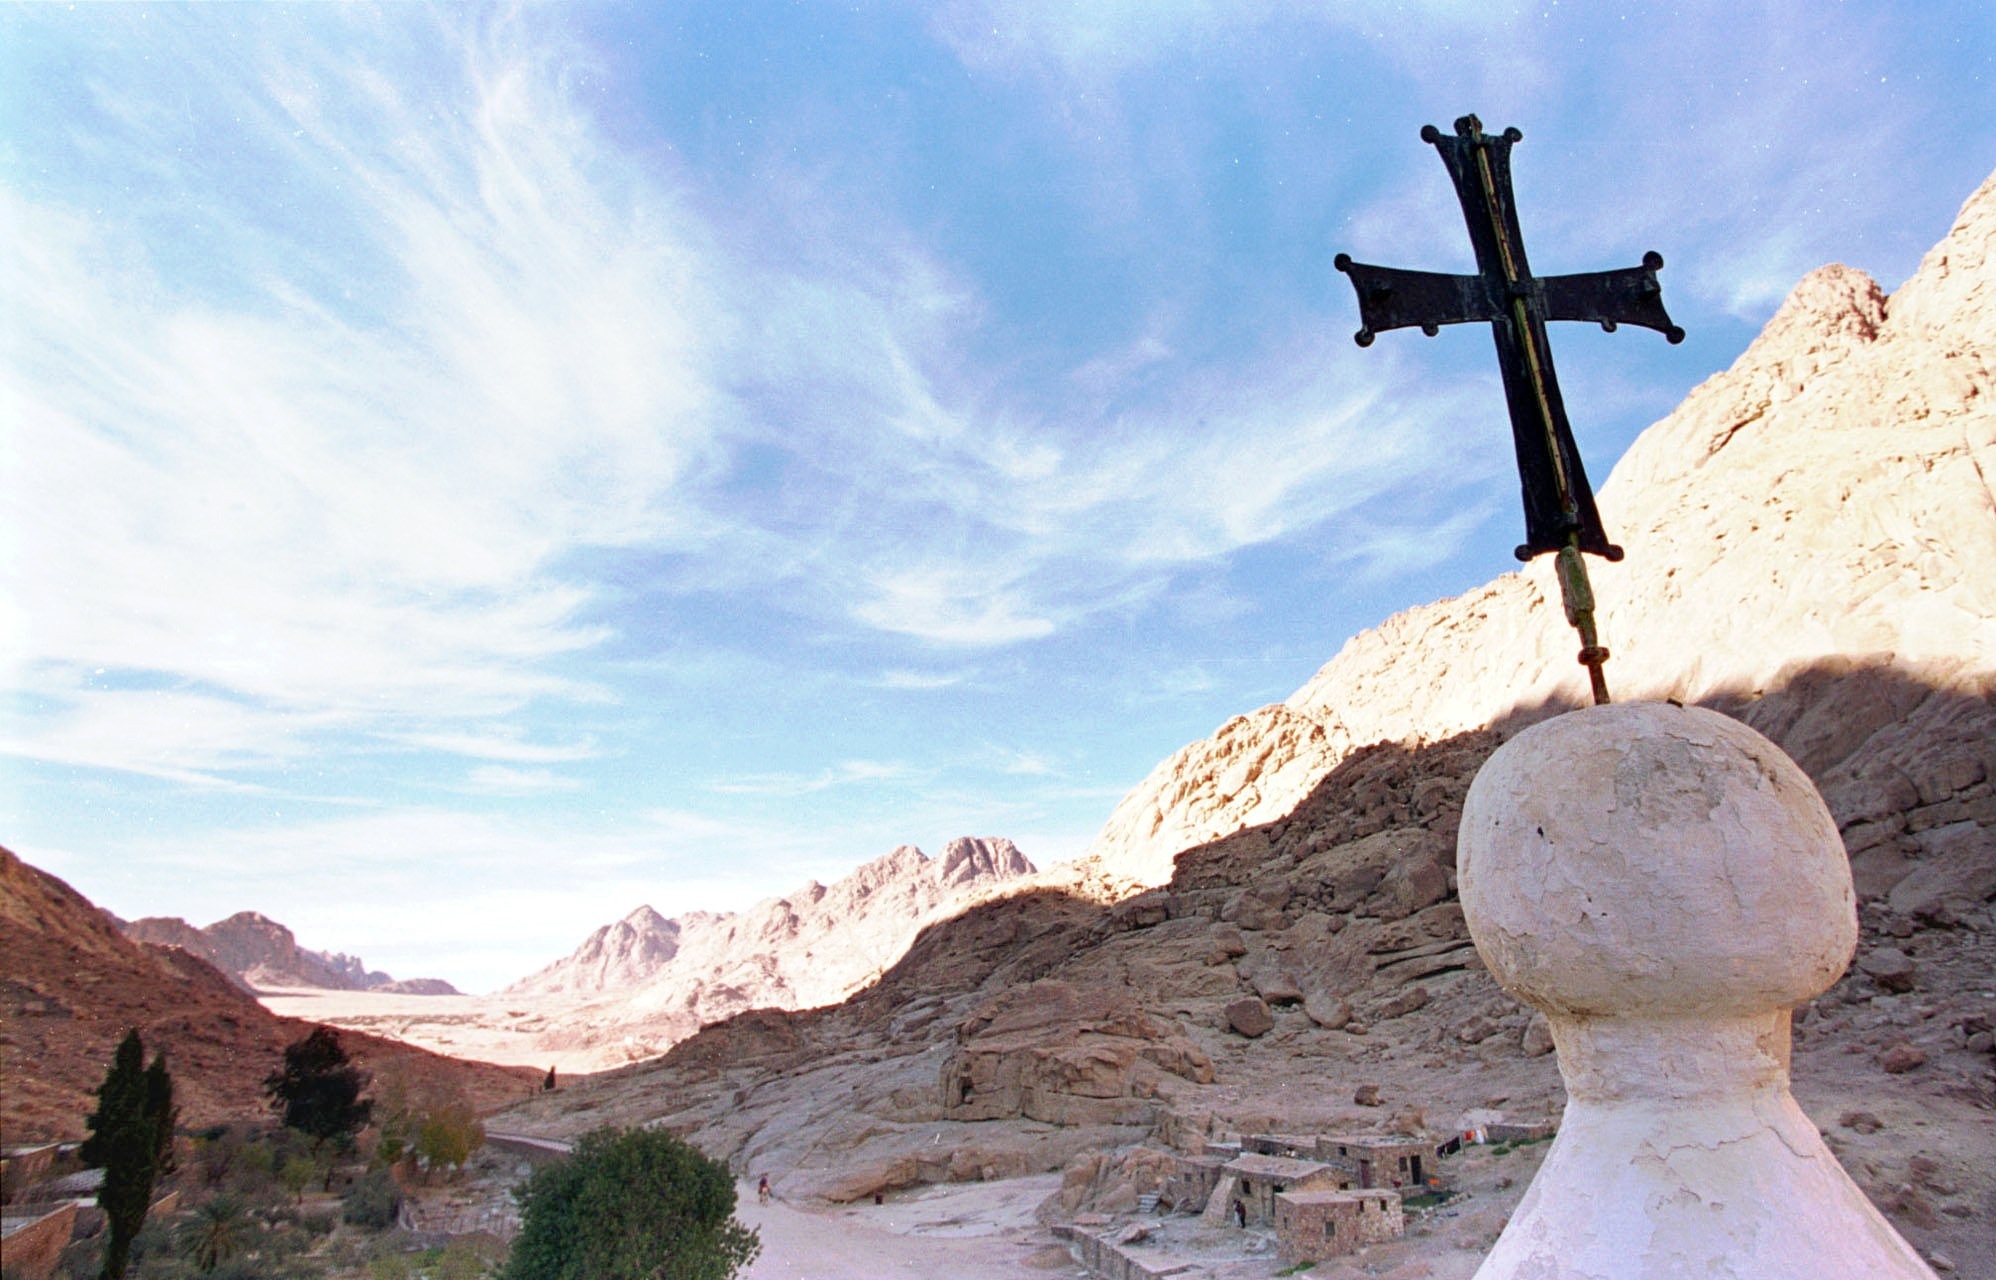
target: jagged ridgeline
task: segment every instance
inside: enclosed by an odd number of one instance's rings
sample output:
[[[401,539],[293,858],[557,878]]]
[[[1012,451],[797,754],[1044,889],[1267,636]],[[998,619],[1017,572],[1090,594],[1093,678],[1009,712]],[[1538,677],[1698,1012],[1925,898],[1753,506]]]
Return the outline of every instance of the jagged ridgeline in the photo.
[[[390,994],[449,995],[458,993],[448,981],[432,978],[397,980],[384,972],[371,970],[357,956],[300,947],[291,929],[254,911],[242,911],[200,929],[177,917],[147,917],[118,924],[127,936],[152,945],[179,947],[209,962],[246,990],[259,991],[299,988],[384,992]]]
[[[1525,725],[1588,700],[1547,565],[1540,561],[1451,600],[1408,610],[1353,640],[1291,699],[1237,718],[1170,757],[1119,805],[1087,855],[927,928],[879,981],[836,1007],[800,1013],[752,1012],[702,1030],[660,1059],[535,1102],[513,1122],[559,1135],[609,1120],[664,1122],[745,1168],[782,1169],[784,1193],[848,1199],[895,1187],[1069,1167],[1060,1213],[1121,1193],[1137,1165],[1097,1155],[1137,1142],[1187,1152],[1213,1134],[1439,1125],[1492,1106],[1532,1119],[1556,1114],[1561,1090],[1545,1029],[1494,987],[1470,946],[1455,893],[1454,842],[1464,790],[1489,751]],[[1826,795],[1852,859],[1864,927],[1857,965],[1835,989],[1797,1012],[1796,1093],[1865,1187],[1915,1243],[1960,1257],[1984,1251],[1996,1148],[1988,992],[1996,986],[1996,499],[1996,178],[1974,193],[1946,238],[1891,297],[1858,271],[1828,266],[1801,281],[1755,344],[1634,443],[1598,496],[1629,557],[1596,573],[1618,698],[1675,698],[1732,713],[1782,745]]]
[[[691,912],[667,919],[647,904],[592,934],[576,951],[501,992],[508,998],[537,1000],[548,1012],[538,1042],[575,1060],[610,1066],[660,1053],[704,1024],[754,1008],[809,1008],[837,1002],[878,977],[900,958],[921,929],[1033,874],[1034,866],[1008,838],[958,838],[933,859],[911,844],[869,861],[828,887],[814,881],[785,896],[765,900],[741,913]]]

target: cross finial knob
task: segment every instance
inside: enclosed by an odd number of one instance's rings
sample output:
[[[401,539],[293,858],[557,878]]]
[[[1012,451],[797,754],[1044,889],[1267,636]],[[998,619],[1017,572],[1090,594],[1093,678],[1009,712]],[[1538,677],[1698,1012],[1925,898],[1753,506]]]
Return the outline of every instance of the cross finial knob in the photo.
[[[1528,728],[1494,754],[1477,776],[1463,809],[1458,860],[1462,904],[1477,948],[1498,983],[1550,1019],[1569,1098],[1558,1139],[1477,1279],[1654,1280],[1688,1275],[1745,1280],[1896,1280],[1933,1274],[1850,1180],[1789,1094],[1790,1007],[1829,988],[1848,964],[1857,936],[1849,863],[1830,813],[1806,775],[1772,743],[1743,724],[1704,709],[1641,703],[1590,707]]]

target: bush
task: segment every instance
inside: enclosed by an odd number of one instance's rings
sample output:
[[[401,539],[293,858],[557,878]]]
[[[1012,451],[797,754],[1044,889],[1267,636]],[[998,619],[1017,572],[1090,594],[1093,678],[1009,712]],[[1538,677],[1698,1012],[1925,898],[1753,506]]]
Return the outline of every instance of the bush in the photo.
[[[729,1280],[761,1251],[758,1234],[734,1221],[735,1187],[727,1168],[665,1130],[598,1130],[582,1136],[569,1159],[540,1168],[515,1194],[522,1208],[522,1225],[504,1275],[510,1280]]]
[[[401,1202],[401,1193],[388,1169],[374,1169],[356,1181],[343,1197],[342,1217],[344,1221],[371,1231],[384,1231],[396,1222]]]

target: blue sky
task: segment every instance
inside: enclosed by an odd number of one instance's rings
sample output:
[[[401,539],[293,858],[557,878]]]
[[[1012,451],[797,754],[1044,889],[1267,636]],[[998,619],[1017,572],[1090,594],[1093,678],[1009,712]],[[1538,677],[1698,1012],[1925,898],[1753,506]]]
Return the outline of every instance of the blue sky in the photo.
[[[1355,304],[1332,256],[1446,270],[1471,262],[1452,192],[1419,127],[1470,112],[1526,133],[1512,158],[1532,263],[1544,273],[1630,265],[1652,248],[1685,343],[1564,326],[1554,335],[1568,407],[1597,485],[1634,435],[1737,355],[1800,274],[1842,260],[1897,285],[1996,160],[1996,10],[1982,3],[1826,4],[807,3],[661,5],[22,7],[0,8],[0,474],[9,497],[0,521],[0,840],[116,912],[210,919],[252,907],[392,972],[487,988],[520,976],[643,901],[665,912],[742,906],[908,843],[1008,834],[1041,863],[1075,854],[1153,763],[1237,713],[1289,694],[1358,629],[1506,570],[1522,526],[1489,337],[1466,328],[1354,347]]]

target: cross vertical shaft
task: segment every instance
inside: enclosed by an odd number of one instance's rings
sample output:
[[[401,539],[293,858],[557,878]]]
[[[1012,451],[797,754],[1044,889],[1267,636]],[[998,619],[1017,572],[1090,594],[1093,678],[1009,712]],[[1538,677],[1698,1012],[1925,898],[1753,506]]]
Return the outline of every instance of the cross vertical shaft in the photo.
[[[1526,519],[1526,540],[1515,552],[1522,561],[1547,552],[1556,555],[1564,612],[1583,642],[1578,661],[1587,668],[1595,702],[1610,700],[1602,667],[1609,655],[1599,641],[1583,552],[1618,561],[1624,552],[1607,538],[1563,407],[1545,327],[1548,320],[1591,320],[1610,332],[1623,322],[1654,329],[1676,344],[1685,336],[1665,313],[1655,273],[1663,264],[1660,255],[1649,253],[1638,268],[1553,277],[1532,276],[1511,193],[1509,148],[1523,136],[1514,128],[1492,137],[1473,115],[1458,119],[1453,137],[1427,126],[1421,136],[1438,150],[1456,188],[1480,271],[1474,276],[1419,272],[1359,263],[1340,253],[1335,266],[1350,276],[1358,295],[1363,326],[1355,336],[1360,346],[1370,345],[1378,331],[1416,325],[1432,337],[1442,324],[1490,323],[1506,392]]]

